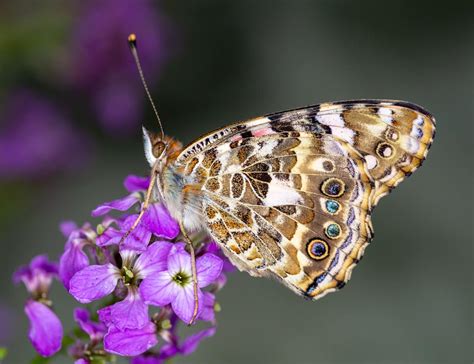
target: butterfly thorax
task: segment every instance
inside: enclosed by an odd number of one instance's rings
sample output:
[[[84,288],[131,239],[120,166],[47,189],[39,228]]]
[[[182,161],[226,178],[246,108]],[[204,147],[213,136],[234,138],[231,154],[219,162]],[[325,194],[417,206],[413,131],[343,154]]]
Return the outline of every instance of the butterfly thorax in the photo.
[[[158,178],[162,193],[162,201],[166,206],[170,213],[177,221],[181,221],[186,230],[190,232],[203,229],[205,222],[202,217],[202,203],[203,195],[197,192],[201,189],[201,186],[193,177],[185,175],[183,169],[172,163],[165,166]]]
[[[166,136],[162,138],[158,135],[144,130],[145,152],[148,161],[151,167],[154,168],[157,174],[157,180],[155,188],[155,195],[156,199],[164,203],[170,213],[177,221],[181,221],[186,230],[191,232],[204,228],[204,222],[202,218],[202,194],[195,193],[201,189],[202,183],[195,177],[186,174],[183,166],[176,164],[176,160],[182,149],[182,144],[178,141],[170,137]]]

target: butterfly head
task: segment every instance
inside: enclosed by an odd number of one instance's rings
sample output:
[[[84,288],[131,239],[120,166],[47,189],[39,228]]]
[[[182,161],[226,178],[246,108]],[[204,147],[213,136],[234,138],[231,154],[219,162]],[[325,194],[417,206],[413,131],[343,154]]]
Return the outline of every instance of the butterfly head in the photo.
[[[144,128],[143,127],[144,147],[145,155],[147,160],[152,168],[157,162],[163,165],[167,163],[171,157],[172,160],[182,149],[182,145],[171,137],[165,136],[162,137],[162,133],[155,133],[151,132]]]

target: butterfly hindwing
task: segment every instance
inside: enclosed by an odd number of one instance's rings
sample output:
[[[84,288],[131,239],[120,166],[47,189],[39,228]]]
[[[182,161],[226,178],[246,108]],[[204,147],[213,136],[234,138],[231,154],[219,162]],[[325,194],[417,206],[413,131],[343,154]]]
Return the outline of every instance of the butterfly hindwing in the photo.
[[[329,134],[317,134],[300,129],[288,135],[268,134],[260,136],[256,144],[246,137],[232,142],[231,152],[221,156],[209,150],[207,154],[217,156],[211,164],[203,163],[208,166],[209,176],[204,186],[204,208],[208,221],[208,228],[237,266],[256,275],[273,275],[299,294],[316,297],[340,286],[348,279],[351,267],[358,261],[371,235],[369,216],[369,199],[373,185],[364,171],[364,162],[347,143],[335,139]]]

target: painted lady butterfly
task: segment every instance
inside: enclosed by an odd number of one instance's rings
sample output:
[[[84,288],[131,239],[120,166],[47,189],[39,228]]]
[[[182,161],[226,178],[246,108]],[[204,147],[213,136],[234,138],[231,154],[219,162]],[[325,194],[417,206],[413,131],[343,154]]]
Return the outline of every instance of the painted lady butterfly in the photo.
[[[235,124],[212,132],[183,148],[180,143],[171,138],[144,131],[146,157],[152,169],[152,188],[171,213],[180,223],[184,233],[204,229],[215,239],[231,262],[241,270],[257,277],[274,277],[298,294],[315,299],[344,286],[373,236],[371,214],[378,201],[421,166],[435,135],[435,121],[432,115],[417,105],[400,101],[378,100],[353,100],[320,104],[298,109],[271,114]]]

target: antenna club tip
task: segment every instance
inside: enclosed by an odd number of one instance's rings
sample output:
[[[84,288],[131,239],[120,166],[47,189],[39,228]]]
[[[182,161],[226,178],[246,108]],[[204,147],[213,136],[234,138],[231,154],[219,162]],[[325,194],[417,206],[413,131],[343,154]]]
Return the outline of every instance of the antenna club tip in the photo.
[[[134,47],[136,46],[136,42],[137,40],[136,34],[132,33],[128,36],[128,43],[131,44],[129,45]]]

